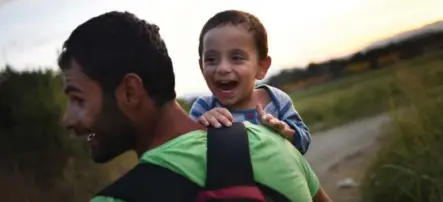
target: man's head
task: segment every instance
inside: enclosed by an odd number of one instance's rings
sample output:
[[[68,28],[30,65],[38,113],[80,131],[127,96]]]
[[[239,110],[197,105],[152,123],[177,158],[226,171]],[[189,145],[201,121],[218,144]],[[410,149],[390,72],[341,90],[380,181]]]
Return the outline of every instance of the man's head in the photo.
[[[64,43],[62,52],[59,57],[59,64],[64,76],[65,91],[69,98],[68,108],[65,115],[64,122],[67,128],[75,131],[77,135],[83,135],[88,136],[88,141],[94,161],[101,163],[111,160],[122,153],[135,147],[137,127],[141,124],[154,126],[158,109],[176,98],[175,83],[172,63],[164,43],[159,33],[159,29],[156,25],[147,23],[128,12],[109,12],[91,19],[76,28]],[[144,114],[143,120],[139,120],[142,112]]]
[[[234,10],[229,10],[218,13],[208,20],[201,31],[199,41],[199,59],[201,69],[208,86],[213,94],[225,105],[232,106],[251,95],[255,85],[255,80],[264,78],[271,63],[271,59],[268,55],[267,32],[263,25],[258,18],[251,14],[246,12]]]

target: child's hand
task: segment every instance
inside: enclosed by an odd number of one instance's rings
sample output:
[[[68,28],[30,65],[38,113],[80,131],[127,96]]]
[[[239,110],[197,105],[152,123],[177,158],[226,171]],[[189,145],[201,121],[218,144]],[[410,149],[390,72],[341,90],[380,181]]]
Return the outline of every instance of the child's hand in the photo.
[[[274,117],[270,114],[267,114],[264,110],[262,106],[263,105],[258,104],[256,108],[258,114],[262,123],[263,124],[268,126],[272,128],[291,141],[295,131],[289,127],[289,125],[282,121]]]
[[[227,126],[231,126],[234,119],[233,118],[232,114],[226,108],[222,108],[218,107],[219,108],[214,108],[209,111],[208,111],[201,116],[199,118],[199,123],[207,127],[207,126],[211,125],[216,128],[220,128],[222,125]]]

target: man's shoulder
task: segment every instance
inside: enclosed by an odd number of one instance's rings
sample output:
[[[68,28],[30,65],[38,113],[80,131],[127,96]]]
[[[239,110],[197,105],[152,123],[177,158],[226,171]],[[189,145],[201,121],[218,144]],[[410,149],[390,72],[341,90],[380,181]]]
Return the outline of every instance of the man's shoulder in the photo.
[[[177,155],[179,155],[185,152],[188,153],[193,153],[197,154],[203,152],[206,144],[206,131],[200,130],[194,130],[182,135],[175,138],[157,147],[145,152],[140,158],[140,162],[151,162],[149,159],[153,156],[171,157]]]
[[[280,135],[269,127],[265,125],[259,124],[254,124],[247,121],[242,122],[245,126],[246,127],[249,138],[253,141],[258,141],[256,140],[263,141],[267,139],[281,140],[282,142],[286,139]],[[274,143],[276,142],[271,142]]]
[[[186,178],[164,167],[149,163],[140,163],[119,179],[101,191],[93,198],[92,202],[112,202],[135,201],[161,201],[165,199],[169,201],[182,201],[191,195],[191,199],[197,192],[199,186]]]
[[[170,158],[174,158],[174,156],[180,156],[180,159],[187,159],[182,156],[184,152],[190,157],[188,154],[190,153],[194,154],[192,156],[198,156],[205,155],[206,153],[207,132],[202,130],[194,130],[196,131],[191,131],[178,137],[173,139],[158,147],[144,153],[141,158],[141,162],[153,162],[149,160],[152,156],[160,156]],[[273,145],[280,144],[284,144],[288,143],[285,138],[280,135],[276,132],[267,126],[254,124],[247,121],[242,122],[245,126],[249,139],[250,144],[269,144]],[[269,142],[268,139],[273,139]]]
[[[140,162],[152,163],[169,169],[187,178],[197,184],[203,186],[205,182],[206,170],[207,132],[198,130],[187,133],[168,142],[158,147],[144,153],[141,157]],[[246,128],[248,136],[250,149],[253,161],[267,161],[261,158],[261,156],[278,155],[282,158],[286,158],[288,154],[283,150],[287,147],[290,151],[292,147],[289,142],[271,129],[265,126],[257,125],[247,122],[243,122]]]
[[[308,174],[306,167],[308,165],[305,159],[298,150],[293,147],[291,143],[268,127],[261,125],[256,125],[245,122],[246,127],[248,131],[249,140],[249,144],[254,172],[254,177],[256,181],[278,191],[292,201],[307,201],[311,199],[309,189],[316,189],[316,187],[309,187],[307,183],[309,176],[314,175],[310,171]]]
[[[166,166],[164,167],[172,166],[177,163],[189,164],[189,161],[199,161],[198,165],[194,166],[204,166],[207,144],[207,132],[202,130],[195,130],[182,135],[172,140],[171,140],[160,146],[144,153],[141,157],[141,162],[147,162],[160,164]],[[247,121],[243,122],[247,131],[250,147],[259,146],[261,151],[256,151],[261,153],[268,148],[272,150],[276,148],[280,148],[285,145],[292,146],[287,140],[269,127],[262,125],[253,124]]]
[[[206,135],[206,131],[199,130],[195,130],[182,135],[171,140],[158,147],[146,152],[141,156],[140,161],[142,163],[151,163],[168,169],[182,176],[186,177],[193,182],[201,186],[204,186],[206,159],[206,143],[207,139]]]
[[[104,196],[96,195],[98,196],[94,196],[90,201],[91,202],[126,202],[126,201],[108,196]]]

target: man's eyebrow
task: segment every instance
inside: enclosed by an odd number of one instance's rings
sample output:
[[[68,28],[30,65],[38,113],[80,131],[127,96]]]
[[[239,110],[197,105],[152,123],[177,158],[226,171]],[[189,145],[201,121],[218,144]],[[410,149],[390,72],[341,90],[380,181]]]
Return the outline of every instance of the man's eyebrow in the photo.
[[[82,91],[78,88],[73,86],[66,86],[64,89],[65,94],[68,94],[70,92],[80,92]]]

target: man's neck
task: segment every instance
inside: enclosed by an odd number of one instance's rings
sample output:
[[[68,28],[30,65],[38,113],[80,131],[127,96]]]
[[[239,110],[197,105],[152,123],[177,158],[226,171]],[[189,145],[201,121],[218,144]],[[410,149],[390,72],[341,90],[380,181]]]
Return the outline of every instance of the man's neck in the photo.
[[[178,103],[174,100],[161,108],[156,118],[155,125],[152,131],[148,132],[144,137],[148,138],[150,137],[153,139],[144,141],[142,137],[141,142],[137,146],[137,153],[139,158],[144,152],[159,146],[177,137],[195,130],[205,130],[207,129],[190,118],[188,114],[182,109]]]

